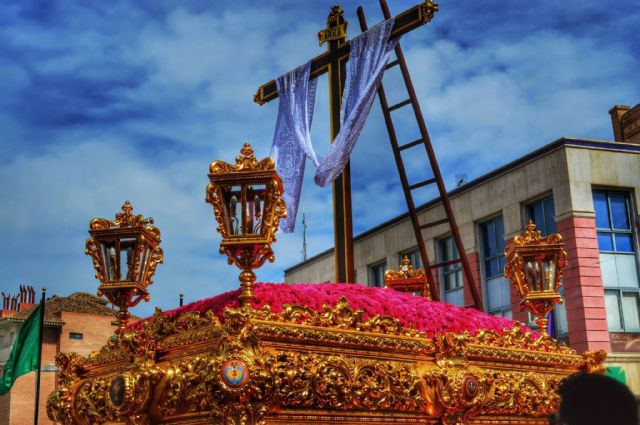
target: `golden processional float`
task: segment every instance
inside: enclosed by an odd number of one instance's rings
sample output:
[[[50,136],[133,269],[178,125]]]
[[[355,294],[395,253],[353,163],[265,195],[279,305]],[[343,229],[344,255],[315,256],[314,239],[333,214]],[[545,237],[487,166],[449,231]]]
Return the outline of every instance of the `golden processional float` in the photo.
[[[363,424],[545,424],[558,405],[556,390],[563,379],[580,370],[601,371],[605,352],[578,353],[560,345],[544,332],[544,318],[556,301],[566,255],[557,235],[542,239],[533,225],[508,248],[507,274],[516,284],[524,305],[540,317],[540,336],[514,321],[384,288],[372,288],[351,284],[256,284],[253,269],[274,258],[271,247],[280,219],[287,213],[280,197],[283,188],[270,157],[258,162],[247,143],[233,165],[219,161],[211,163],[206,201],[212,204],[222,240],[219,250],[241,269],[241,289],[164,312],[157,308],[153,317],[130,324],[127,308],[148,297],[147,289],[157,264],[163,262],[159,230],[141,215],[133,215],[128,201],[114,220],[92,219],[86,253],[91,256],[100,282],[99,292],[119,308],[117,332],[102,349],[84,358],[74,353],[60,353],[55,360],[60,369],[57,389],[48,397],[47,409],[50,419],[63,424],[220,424],[226,425],[336,423]]]

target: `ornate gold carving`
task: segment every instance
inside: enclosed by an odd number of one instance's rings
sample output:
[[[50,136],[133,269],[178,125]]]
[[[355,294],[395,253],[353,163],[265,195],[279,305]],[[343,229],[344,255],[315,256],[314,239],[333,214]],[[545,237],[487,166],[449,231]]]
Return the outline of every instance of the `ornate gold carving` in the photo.
[[[314,346],[323,347],[331,351],[333,346],[350,347],[356,347],[364,351],[375,350],[395,353],[396,356],[403,352],[406,356],[410,353],[431,356],[434,352],[434,346],[431,340],[418,338],[398,338],[382,337],[381,335],[356,332],[340,332],[297,325],[285,326],[281,324],[267,322],[254,324],[253,329],[256,335],[262,339]]]
[[[385,286],[402,292],[418,292],[423,296],[431,299],[431,295],[427,276],[424,268],[414,269],[408,256],[404,254],[398,271],[390,270],[385,271],[384,280]]]
[[[468,333],[458,334],[448,333],[437,335],[434,339],[436,350],[436,361],[440,366],[467,365],[467,348],[470,338]]]
[[[410,259],[409,259],[408,255],[404,255],[402,259],[400,267],[398,271],[390,270],[385,271],[385,280],[407,279],[422,278],[426,279],[426,274],[424,268],[414,269]]]
[[[480,415],[501,415],[527,417],[544,417],[557,410],[559,399],[556,391],[560,382],[566,375],[513,371],[487,370],[466,368],[453,368],[433,369],[424,374],[424,380],[433,391],[436,410],[441,411],[442,424],[463,424]]]
[[[211,372],[211,359],[198,357],[180,361],[168,368],[163,386],[163,391],[156,409],[165,417],[175,416],[181,413],[189,413],[205,411],[211,411],[214,403],[212,399],[213,393],[211,389],[215,378]]]
[[[602,350],[596,350],[592,351],[587,351],[583,353],[583,362],[581,366],[581,369],[587,372],[592,373],[604,373],[605,369],[604,362],[607,355],[606,351]]]
[[[62,385],[49,397],[48,416],[63,423],[89,424],[107,421],[136,424],[159,422],[181,423],[188,420],[212,421],[227,425],[264,424],[268,418],[278,418],[280,414],[317,415],[321,412],[346,412],[354,418],[400,418],[404,415],[451,424],[513,417],[540,418],[557,408],[556,388],[563,377],[581,369],[596,371],[603,362],[603,353],[587,353],[584,357],[546,337],[535,338],[518,324],[502,333],[481,330],[477,335],[448,333],[429,339],[415,330],[402,327],[396,319],[385,317],[365,318],[363,311],[351,308],[346,299],[340,299],[335,306],[326,306],[319,313],[303,306],[289,305],[276,315],[270,308],[226,308],[222,322],[211,312],[164,316],[160,310],[137,329],[130,329],[85,360],[73,355],[60,360]]]
[[[101,282],[105,280],[104,269],[100,260],[100,256],[98,246],[96,241],[92,238],[88,238],[86,241],[85,250],[85,254],[91,256],[93,266],[96,272],[95,278]]]
[[[147,411],[153,392],[153,386],[158,380],[162,374],[159,370],[151,368],[143,368],[138,370],[88,379],[81,383],[75,393],[74,410],[75,421],[82,424],[93,424],[111,421],[133,425],[148,425],[150,421]]]
[[[490,397],[487,401],[482,414],[531,416],[536,417],[544,417],[556,411],[559,403],[559,398],[556,391],[565,375],[547,374],[532,372],[506,371],[495,371],[489,375],[491,382]]]
[[[270,368],[275,377],[276,397],[282,407],[325,408],[347,410],[379,410],[413,412],[422,411],[425,405],[420,386],[420,381],[409,365],[395,362],[379,362],[348,360],[342,357],[332,356],[321,356],[314,354],[286,353],[277,353]]]
[[[403,327],[397,318],[376,315],[365,320],[363,309],[352,309],[345,297],[340,297],[335,306],[323,305],[322,312],[317,312],[307,307],[296,305],[284,305],[282,311],[277,314],[272,313],[268,305],[260,310],[254,310],[249,313],[252,318],[276,322],[295,323],[300,325],[335,328],[340,329],[349,329],[364,332],[378,333],[416,337],[424,337],[425,334],[410,327]]]
[[[472,372],[467,368],[445,368],[431,370],[425,374],[423,378],[427,385],[433,388],[434,398],[437,407],[442,413],[442,424],[459,424],[466,423],[471,417],[475,416],[481,412],[488,397],[488,389],[490,382],[486,376],[476,372]]]
[[[158,410],[163,416],[170,417],[186,413],[210,411],[214,418],[222,423],[230,425],[253,424],[261,424],[263,416],[267,413],[269,405],[274,395],[273,386],[273,375],[266,369],[265,358],[258,349],[257,339],[246,326],[240,326],[244,322],[247,309],[228,309],[226,313],[230,323],[221,327],[221,336],[214,355],[207,357],[198,356],[189,360],[181,361],[168,369],[158,404]],[[234,385],[223,374],[229,363],[229,359],[244,364],[249,379],[241,385]]]
[[[149,225],[153,224],[153,218],[145,218],[141,214],[136,215],[132,214],[132,205],[127,199],[121,207],[122,211],[115,214],[115,220],[111,221],[103,218],[94,218],[90,223],[90,228],[93,230],[102,230],[114,227],[122,228],[123,227],[148,227],[150,231],[151,231],[159,236],[159,229]]]
[[[317,33],[320,47],[326,42],[344,40],[347,35],[347,29],[348,23],[344,18],[344,10],[337,4],[332,6],[330,13],[327,19],[327,27]]]
[[[533,338],[531,332],[525,331],[522,324],[516,321],[511,329],[505,329],[502,334],[489,330],[482,330],[478,332],[476,336],[472,338],[471,343],[492,347],[500,347],[526,349],[554,353],[569,354],[576,355],[576,351],[564,345],[558,345],[556,340],[548,336],[542,335],[537,338]]]
[[[423,4],[420,5],[420,21],[423,23],[427,23],[431,21],[435,14],[439,9],[439,5],[431,0],[425,0]]]
[[[98,378],[96,379],[89,379],[81,382],[74,395],[73,409],[75,422],[82,424],[99,424],[108,421],[115,421],[115,412],[109,409],[107,400],[110,380],[107,378]]]
[[[48,396],[47,403],[47,414],[53,420],[65,424],[73,423],[71,408],[73,402],[71,392],[72,388],[79,379],[79,376],[86,367],[85,359],[76,353],[57,353],[55,360],[56,364],[59,368],[58,383],[57,388]]]

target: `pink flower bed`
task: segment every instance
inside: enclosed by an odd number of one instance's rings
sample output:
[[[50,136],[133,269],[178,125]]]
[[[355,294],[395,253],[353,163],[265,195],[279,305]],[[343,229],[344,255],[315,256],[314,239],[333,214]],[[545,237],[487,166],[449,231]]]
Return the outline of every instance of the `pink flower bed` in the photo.
[[[447,332],[460,333],[467,331],[474,336],[481,329],[495,330],[500,333],[506,328],[510,330],[515,322],[505,318],[492,316],[470,308],[464,308],[384,288],[374,288],[356,284],[290,284],[256,283],[254,292],[256,296],[255,307],[260,308],[265,305],[269,305],[274,313],[280,313],[284,304],[297,304],[306,306],[316,311],[321,311],[324,304],[334,307],[340,297],[345,297],[353,309],[362,309],[366,319],[376,315],[396,317],[403,326],[410,326],[432,337],[436,334]],[[239,303],[237,298],[240,293],[239,289],[182,306],[163,313],[174,315],[190,311],[204,312],[211,309],[221,320],[226,307],[238,308]],[[130,325],[137,327],[146,319]]]

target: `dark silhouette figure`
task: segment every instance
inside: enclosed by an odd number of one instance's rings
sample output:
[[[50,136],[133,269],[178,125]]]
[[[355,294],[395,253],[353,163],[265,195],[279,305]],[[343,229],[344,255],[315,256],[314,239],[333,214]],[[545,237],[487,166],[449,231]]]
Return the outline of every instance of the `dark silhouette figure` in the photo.
[[[562,400],[557,413],[549,418],[550,425],[638,425],[638,407],[636,399],[627,386],[609,377],[600,374],[578,373],[567,378],[561,385],[558,392]]]

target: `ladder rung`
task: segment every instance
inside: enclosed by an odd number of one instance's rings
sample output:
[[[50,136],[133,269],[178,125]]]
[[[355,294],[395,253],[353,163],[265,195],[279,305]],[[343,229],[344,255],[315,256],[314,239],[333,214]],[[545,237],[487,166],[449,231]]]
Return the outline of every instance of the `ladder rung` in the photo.
[[[430,265],[430,267],[431,269],[438,268],[445,266],[453,265],[454,264],[461,263],[462,260],[459,258],[457,259],[455,259],[443,262],[435,263]]]
[[[401,151],[415,146],[423,143],[424,142],[422,138],[421,138],[414,141],[403,145],[398,147],[398,150]]]
[[[403,101],[392,106],[387,109],[390,112],[397,109],[401,108],[411,103],[411,99],[406,99],[408,100]]]
[[[409,186],[408,189],[411,190],[425,186],[436,182],[436,178],[432,178]]]
[[[399,60],[395,59],[397,60],[391,61],[393,62],[388,62],[386,66],[385,65],[385,70],[387,70],[393,67],[398,65],[399,64]]]
[[[425,229],[437,226],[438,225],[446,223],[450,220],[446,218],[432,222],[430,222],[420,226],[420,229]]]

